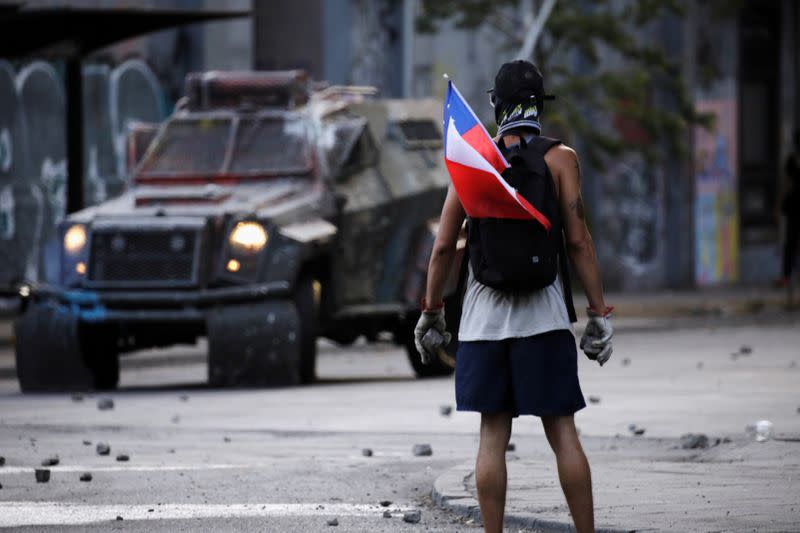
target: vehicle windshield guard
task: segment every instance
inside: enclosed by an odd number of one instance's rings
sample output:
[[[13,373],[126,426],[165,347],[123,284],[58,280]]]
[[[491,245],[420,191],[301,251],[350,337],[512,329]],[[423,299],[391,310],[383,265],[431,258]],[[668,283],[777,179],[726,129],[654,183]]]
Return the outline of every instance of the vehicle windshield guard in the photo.
[[[311,170],[312,160],[307,126],[299,116],[279,114],[261,114],[244,117],[229,116],[179,117],[167,123],[144,158],[136,173],[136,178],[190,178],[205,177],[211,179],[215,177],[255,177],[308,174]]]

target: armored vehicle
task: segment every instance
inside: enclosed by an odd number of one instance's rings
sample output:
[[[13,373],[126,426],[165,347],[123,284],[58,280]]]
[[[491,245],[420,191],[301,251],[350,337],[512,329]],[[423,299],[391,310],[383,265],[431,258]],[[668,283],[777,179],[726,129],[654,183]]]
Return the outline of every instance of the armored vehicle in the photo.
[[[412,338],[433,238],[448,179],[441,154],[441,104],[434,100],[377,99],[369,87],[315,87],[301,71],[192,74],[186,79],[186,92],[172,116],[157,128],[132,173],[130,185],[120,197],[67,216],[59,228],[61,251],[57,278],[32,288],[24,313],[16,322],[16,363],[23,391],[115,388],[119,380],[119,354],[145,348],[195,342],[200,336],[208,339],[208,380],[216,386],[260,386],[308,383],[314,380],[318,336],[346,345],[362,334],[372,341],[380,335],[407,347],[411,362],[419,377],[452,373],[451,344],[431,366],[421,366]],[[451,324],[457,324],[459,305],[449,305]],[[131,148],[142,143],[142,131],[131,139]],[[456,294],[455,271],[447,294]]]

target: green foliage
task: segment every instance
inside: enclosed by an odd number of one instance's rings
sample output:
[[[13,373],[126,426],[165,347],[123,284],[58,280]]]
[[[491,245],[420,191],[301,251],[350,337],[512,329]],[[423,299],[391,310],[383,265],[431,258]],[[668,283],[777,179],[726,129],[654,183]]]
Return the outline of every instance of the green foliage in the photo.
[[[583,139],[582,156],[597,168],[603,168],[605,160],[633,152],[640,153],[650,162],[664,156],[664,150],[686,157],[688,132],[695,125],[711,127],[712,117],[695,111],[690,91],[682,76],[678,58],[669,56],[657,38],[651,37],[664,17],[683,17],[686,13],[686,0],[596,0],[589,2],[558,0],[545,26],[534,53],[535,61],[544,74],[547,90],[558,96],[558,100],[546,107],[545,116],[548,126]],[[418,31],[435,32],[442,21],[451,20],[458,28],[473,29],[485,26],[495,32],[506,50],[517,51],[525,37],[519,0],[420,0],[422,9],[417,22]],[[723,0],[710,0],[717,16],[727,16]],[[619,129],[636,130],[638,142],[622,139]],[[597,127],[604,117],[626,128]]]

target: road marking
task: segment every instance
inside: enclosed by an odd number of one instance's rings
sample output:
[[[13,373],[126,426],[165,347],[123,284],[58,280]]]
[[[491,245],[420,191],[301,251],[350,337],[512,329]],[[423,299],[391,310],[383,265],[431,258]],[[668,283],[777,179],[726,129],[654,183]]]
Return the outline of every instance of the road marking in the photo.
[[[318,503],[296,503],[278,504],[274,503],[252,504],[178,504],[144,505],[109,504],[95,505],[71,503],[21,501],[23,502],[0,502],[0,527],[44,526],[49,525],[76,525],[115,521],[117,516],[122,516],[125,521],[134,520],[173,520],[207,518],[286,517],[309,517],[318,516],[381,517],[385,509],[378,504]],[[389,510],[394,513],[402,513],[401,508],[394,505]]]

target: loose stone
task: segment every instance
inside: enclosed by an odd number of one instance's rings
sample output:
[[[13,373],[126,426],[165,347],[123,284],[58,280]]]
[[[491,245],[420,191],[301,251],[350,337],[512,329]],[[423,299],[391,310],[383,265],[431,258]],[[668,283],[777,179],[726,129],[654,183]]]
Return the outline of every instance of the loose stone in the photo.
[[[414,456],[431,456],[433,452],[431,446],[428,444],[414,444],[412,451]]]
[[[511,452],[515,451],[516,450],[516,446],[515,443],[511,442],[510,441],[507,445],[506,451]]]
[[[98,455],[105,456],[110,454],[110,447],[108,444],[104,443],[101,442],[96,445],[96,452]]]
[[[392,514],[389,510],[385,510],[383,513],[383,518],[392,518]]]
[[[686,449],[706,449],[709,445],[709,441],[708,437],[704,434],[699,434],[689,433],[681,436],[681,448]]]
[[[387,507],[391,505],[392,503],[392,501],[387,500],[383,500],[379,502],[382,507]]]
[[[118,456],[117,454],[116,460],[120,462],[125,462],[129,461],[130,457],[126,454],[119,454]]]
[[[57,454],[52,456],[48,457],[41,462],[42,467],[43,466],[55,466],[59,464],[60,460]]]
[[[328,519],[327,524],[329,526],[337,526],[339,525],[338,518]]]
[[[97,404],[97,408],[102,411],[105,410],[110,410],[114,408],[114,401],[110,398],[103,398],[99,399]]]
[[[595,404],[599,404],[601,400],[601,398],[597,396],[589,396],[588,399],[590,403]]]
[[[439,409],[440,414],[443,416],[450,416],[452,412],[452,408],[453,409],[451,405],[441,405]]]
[[[372,457],[373,455],[373,450],[369,448],[364,448],[361,453],[362,453],[363,456],[368,457]]]
[[[421,511],[417,510],[412,511],[408,511],[403,514],[403,518],[404,522],[415,524],[420,522],[421,518]]]
[[[88,473],[83,473],[79,478],[81,482],[91,482],[93,478],[92,474],[87,472]]]
[[[50,479],[50,469],[35,469],[35,477],[37,482],[42,483],[47,483]]]

